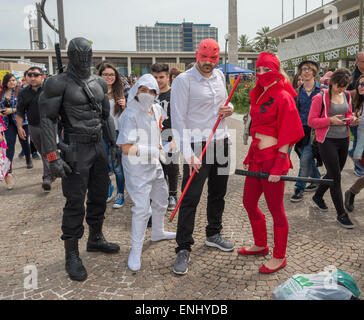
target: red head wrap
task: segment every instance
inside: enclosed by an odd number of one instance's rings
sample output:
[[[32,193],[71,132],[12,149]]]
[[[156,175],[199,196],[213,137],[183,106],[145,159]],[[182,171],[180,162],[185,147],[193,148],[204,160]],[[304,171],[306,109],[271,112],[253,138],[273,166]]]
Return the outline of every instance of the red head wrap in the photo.
[[[280,73],[280,63],[277,57],[273,54],[265,52],[262,52],[258,57],[256,65],[257,68],[261,67],[265,67],[271,69],[271,71],[263,74],[257,74],[258,81],[261,86],[265,87],[271,84],[278,79],[280,79],[284,78]]]
[[[196,54],[197,62],[202,61],[209,61],[212,63],[217,64],[219,60],[219,55],[220,49],[218,43],[213,39],[205,39],[200,42],[200,43],[196,52]]]

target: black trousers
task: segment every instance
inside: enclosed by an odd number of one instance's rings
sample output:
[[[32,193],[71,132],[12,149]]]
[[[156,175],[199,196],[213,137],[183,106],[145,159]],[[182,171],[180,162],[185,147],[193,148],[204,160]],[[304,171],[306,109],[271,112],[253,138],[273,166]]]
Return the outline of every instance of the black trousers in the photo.
[[[166,164],[162,163],[162,167],[164,172],[164,175],[168,183],[169,189],[169,196],[173,196],[176,197],[177,195],[178,178],[179,162],[179,153],[173,154],[172,153],[168,153],[167,162]]]
[[[208,179],[207,217],[208,224],[206,228],[206,236],[208,237],[220,233],[222,229],[222,216],[225,206],[225,202],[224,198],[226,193],[229,174],[229,141],[226,139],[218,141],[211,142],[203,159],[201,169],[196,173],[182,202],[179,209],[176,239],[177,244],[176,253],[184,249],[191,251],[191,247],[194,243],[193,235],[196,209],[200,199],[206,179]],[[183,170],[182,192],[189,178],[189,165],[184,163]],[[198,158],[205,143],[196,143],[191,146]]]
[[[327,179],[333,179],[335,184],[330,187],[325,184],[320,184],[315,194],[317,197],[322,198],[327,190],[330,188],[331,197],[338,215],[343,214],[345,211],[343,202],[343,198],[341,186],[341,172],[345,165],[348,153],[349,142],[349,138],[336,139],[332,138],[326,138],[324,142],[319,144],[319,152],[327,171],[326,175],[322,178]]]
[[[108,163],[104,145],[102,141],[97,143],[83,144],[77,144],[77,169],[79,174],[74,173],[68,174],[66,178],[62,178],[62,184],[63,194],[67,200],[63,210],[62,231],[63,233],[61,239],[65,240],[73,238],[82,238],[84,231],[83,223],[85,212],[84,201],[87,193],[86,223],[90,226],[97,226],[103,223],[106,206],[106,202],[108,194]]]

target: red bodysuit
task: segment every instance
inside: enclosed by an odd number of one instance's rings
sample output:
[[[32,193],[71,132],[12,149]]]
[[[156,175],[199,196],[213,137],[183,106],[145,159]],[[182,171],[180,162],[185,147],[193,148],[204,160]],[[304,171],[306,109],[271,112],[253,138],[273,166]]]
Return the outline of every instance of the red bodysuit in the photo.
[[[271,69],[270,71],[258,76],[257,84],[250,94],[251,102],[251,110],[250,114],[252,119],[251,134],[253,139],[247,156],[244,161],[244,165],[249,165],[249,170],[257,172],[261,171],[270,173],[272,175],[285,175],[292,166],[291,162],[287,154],[277,150],[286,145],[292,146],[304,136],[303,129],[294,100],[296,93],[294,89],[279,72],[279,61],[273,54],[263,53],[257,59],[257,68],[261,66]],[[243,204],[247,211],[252,228],[255,245],[259,247],[267,247],[267,234],[265,216],[258,207],[258,202],[263,192],[273,219],[274,225],[274,244],[273,257],[282,260],[285,256],[289,229],[283,203],[284,189],[284,181],[270,182],[265,179],[246,177],[244,187]],[[258,146],[260,140],[256,138],[256,133],[274,137],[278,140],[276,145],[260,150]],[[265,92],[263,88],[268,86],[272,84]]]

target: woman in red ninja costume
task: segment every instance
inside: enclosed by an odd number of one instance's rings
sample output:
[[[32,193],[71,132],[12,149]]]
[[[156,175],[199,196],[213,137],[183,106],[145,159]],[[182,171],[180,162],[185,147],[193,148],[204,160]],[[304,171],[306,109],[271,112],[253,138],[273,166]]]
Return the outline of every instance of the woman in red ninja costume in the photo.
[[[266,172],[270,174],[268,180],[246,177],[244,188],[243,201],[244,206],[248,213],[254,239],[254,246],[237,250],[240,255],[266,255],[270,252],[267,243],[267,233],[265,216],[258,207],[259,198],[264,193],[268,208],[273,218],[274,228],[274,243],[273,258],[267,262],[258,270],[262,273],[272,273],[284,267],[287,262],[285,257],[289,227],[284,208],[283,198],[284,194],[284,181],[279,180],[282,175],[286,175],[292,164],[287,153],[289,148],[303,137],[304,133],[294,100],[296,93],[291,85],[280,72],[280,62],[275,55],[263,52],[259,55],[256,66],[257,84],[250,94],[251,106],[250,114],[252,119],[251,130],[252,142],[247,156],[244,161],[244,169],[256,172]]]

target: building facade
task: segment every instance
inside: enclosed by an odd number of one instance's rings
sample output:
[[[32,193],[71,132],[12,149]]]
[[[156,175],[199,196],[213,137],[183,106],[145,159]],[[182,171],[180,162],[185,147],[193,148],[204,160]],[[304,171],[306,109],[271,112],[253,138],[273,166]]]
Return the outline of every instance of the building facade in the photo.
[[[206,38],[211,38],[218,41],[218,29],[208,24],[195,24],[191,22],[184,22],[180,24],[166,23],[157,23],[153,27],[149,26],[136,26],[136,47],[138,52],[192,52],[196,50],[199,43]]]
[[[304,60],[312,60],[318,63],[322,71],[343,67],[353,69],[355,65],[355,57],[359,50],[359,11],[360,5],[358,0],[335,0],[323,6],[285,23],[271,30],[267,35],[271,37],[280,37],[281,43],[278,47],[278,55],[286,71],[290,74],[295,73],[300,62]]]
[[[115,66],[122,75],[141,75],[150,72],[150,65],[157,62],[172,64],[176,64],[180,67],[181,71],[185,70],[185,67],[192,62],[196,62],[195,52],[145,52],[127,51],[105,50],[93,50],[93,65],[95,66],[102,61],[109,61]],[[54,50],[19,50],[15,49],[11,50],[0,49],[0,60],[11,61],[15,62],[24,61],[27,63],[40,64],[44,65],[50,74],[56,74],[57,62]],[[241,62],[249,68],[254,70],[258,53],[252,52],[238,52],[238,57]],[[68,65],[67,50],[61,50],[62,60],[63,65]],[[225,63],[225,56],[221,53],[219,64]]]

